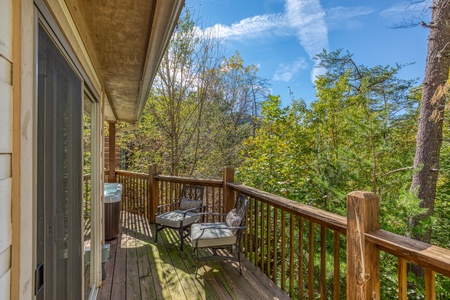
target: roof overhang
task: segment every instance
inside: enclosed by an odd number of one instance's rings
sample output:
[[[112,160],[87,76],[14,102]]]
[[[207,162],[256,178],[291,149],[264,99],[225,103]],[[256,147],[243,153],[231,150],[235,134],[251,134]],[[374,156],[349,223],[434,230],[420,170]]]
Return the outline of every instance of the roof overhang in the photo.
[[[134,122],[138,121],[143,111],[152,84],[163,55],[166,50],[184,4],[184,0],[120,0],[116,1],[106,0],[66,0],[72,15],[84,41],[87,49],[104,87],[108,100],[105,104],[105,116],[107,121],[121,121]]]

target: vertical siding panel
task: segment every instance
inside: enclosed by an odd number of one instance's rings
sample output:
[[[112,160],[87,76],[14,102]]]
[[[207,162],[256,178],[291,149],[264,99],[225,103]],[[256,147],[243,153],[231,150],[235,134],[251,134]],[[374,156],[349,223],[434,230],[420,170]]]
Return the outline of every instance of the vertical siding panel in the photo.
[[[12,1],[9,0],[5,1],[1,1],[0,6],[0,10],[2,13],[0,20],[0,54],[8,59],[12,62]]]
[[[11,190],[12,178],[0,180],[0,253],[2,252],[10,246],[12,241],[11,238]]]
[[[0,153],[12,153],[12,94],[12,88],[10,84],[3,82],[1,74],[5,72],[5,68],[7,68],[6,72],[11,72],[11,66],[9,62],[4,65],[5,60],[0,57]]]
[[[11,155],[9,154],[0,154],[0,180],[8,178],[12,177],[11,176]]]
[[[0,277],[0,299],[10,299],[10,286],[11,274],[9,269],[4,275]]]

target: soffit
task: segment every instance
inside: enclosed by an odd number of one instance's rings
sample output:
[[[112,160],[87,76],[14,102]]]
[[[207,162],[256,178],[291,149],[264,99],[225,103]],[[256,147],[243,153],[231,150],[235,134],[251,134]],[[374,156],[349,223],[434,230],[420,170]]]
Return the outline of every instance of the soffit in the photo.
[[[110,121],[123,121],[134,122],[139,120],[151,85],[162,57],[172,34],[185,0],[66,0],[72,15],[82,36],[95,67],[104,86],[108,101],[105,108],[106,119]]]

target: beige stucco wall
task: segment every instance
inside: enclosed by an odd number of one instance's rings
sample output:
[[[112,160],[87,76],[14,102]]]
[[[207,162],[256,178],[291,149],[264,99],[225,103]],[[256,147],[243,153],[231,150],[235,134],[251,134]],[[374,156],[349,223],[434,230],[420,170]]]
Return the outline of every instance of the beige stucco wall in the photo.
[[[11,256],[10,258],[12,239],[11,230],[11,198],[12,178],[11,169],[12,147],[12,81],[11,77],[12,59],[12,0],[0,0],[0,9],[1,13],[0,22],[0,299],[10,299],[11,263]]]

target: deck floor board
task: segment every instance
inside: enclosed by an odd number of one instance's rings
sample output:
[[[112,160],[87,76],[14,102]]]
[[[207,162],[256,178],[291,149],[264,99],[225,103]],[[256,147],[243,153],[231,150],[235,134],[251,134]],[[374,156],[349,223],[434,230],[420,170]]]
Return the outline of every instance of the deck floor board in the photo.
[[[180,244],[177,233],[172,230],[163,230],[157,244],[153,239],[154,227],[145,219],[132,214],[122,213],[121,232],[118,238],[110,242],[111,246],[110,258],[105,267],[107,275],[99,291],[97,299],[103,300],[118,299],[116,300],[146,299],[242,299],[291,299],[283,292],[261,272],[243,257],[243,276],[239,275],[237,263],[226,261],[210,261],[202,262],[199,268],[197,278],[195,274],[196,265],[189,239],[187,239],[183,252],[178,251]],[[201,252],[201,257],[207,252]]]

